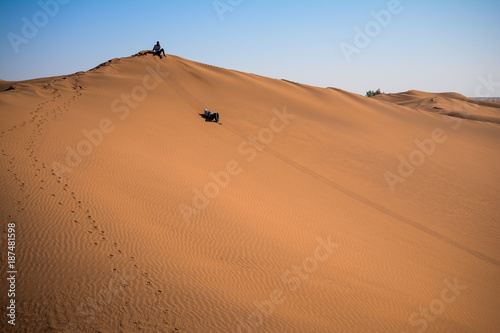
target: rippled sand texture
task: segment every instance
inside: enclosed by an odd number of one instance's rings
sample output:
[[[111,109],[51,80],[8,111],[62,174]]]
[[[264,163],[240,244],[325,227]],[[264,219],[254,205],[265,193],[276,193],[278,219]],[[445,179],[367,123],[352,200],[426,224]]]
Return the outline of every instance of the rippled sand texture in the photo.
[[[214,67],[170,55],[162,60],[143,51],[136,56],[111,60],[92,70],[71,75],[18,82],[0,81],[0,148],[2,244],[6,243],[6,223],[16,222],[18,280],[16,330],[33,332],[330,332],[499,332],[500,230],[499,208],[500,196],[500,104],[470,100],[458,94],[433,94],[414,91],[368,98],[337,89],[315,87]],[[220,113],[222,126],[201,118],[204,108]],[[2,304],[6,304],[6,283],[2,283]],[[5,272],[5,249],[3,244],[1,270]],[[3,332],[9,328],[4,316],[0,324]]]

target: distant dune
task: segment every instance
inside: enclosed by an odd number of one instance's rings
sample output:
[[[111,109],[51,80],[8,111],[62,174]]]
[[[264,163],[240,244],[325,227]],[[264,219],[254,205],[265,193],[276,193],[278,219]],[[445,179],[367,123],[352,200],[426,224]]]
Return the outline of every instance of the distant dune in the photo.
[[[500,103],[500,97],[476,97],[472,98],[477,100],[491,102]]]
[[[424,111],[433,112],[444,115],[485,122],[500,123],[500,103],[489,101],[468,98],[462,95],[455,93],[442,93],[438,94],[428,93],[413,90],[408,92],[395,94],[387,94],[377,95],[375,98],[394,103],[398,105],[405,106]]]
[[[500,152],[500,104],[474,100],[453,93],[435,94],[416,91],[367,98],[335,88],[319,88],[211,66],[170,55],[161,60],[145,51],[133,56],[110,60],[89,71],[64,76],[0,83],[0,117],[2,244],[8,244],[7,223],[15,223],[16,258],[15,331],[46,332],[499,332],[500,221],[499,216]],[[220,113],[222,126],[201,117],[204,108]],[[2,332],[13,331],[4,314],[0,326]],[[2,247],[2,271],[7,273],[6,246]],[[6,284],[2,284],[2,305],[8,304]]]

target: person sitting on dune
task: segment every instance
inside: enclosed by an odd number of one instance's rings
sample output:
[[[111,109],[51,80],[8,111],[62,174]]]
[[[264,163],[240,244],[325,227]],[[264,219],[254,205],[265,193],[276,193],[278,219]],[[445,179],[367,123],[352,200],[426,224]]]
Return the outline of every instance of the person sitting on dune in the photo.
[[[162,49],[158,40],[157,42],[153,49],[154,55],[158,55],[160,58],[160,59],[162,58],[161,54],[162,52],[164,56],[166,56],[163,47]]]
[[[206,109],[204,111],[204,118],[209,121],[216,120],[214,121],[220,124],[221,124],[220,120],[219,113],[214,113]]]

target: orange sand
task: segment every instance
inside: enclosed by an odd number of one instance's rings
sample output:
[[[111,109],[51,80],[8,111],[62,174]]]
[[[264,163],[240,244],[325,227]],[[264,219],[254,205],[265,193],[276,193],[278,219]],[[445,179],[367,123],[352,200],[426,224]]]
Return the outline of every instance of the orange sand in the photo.
[[[136,56],[112,60],[92,70],[64,76],[0,84],[0,126],[1,164],[2,272],[6,272],[6,223],[16,222],[16,330],[32,332],[127,332],[140,330],[144,332],[335,332],[499,332],[500,248],[499,190],[500,178],[500,103],[474,101],[457,94],[433,94],[416,91],[368,98],[337,89],[314,87],[205,65],[170,55],[163,59],[142,52]],[[199,115],[206,108],[221,114],[222,126],[204,121]],[[5,315],[7,284],[2,283],[2,331],[11,330]]]

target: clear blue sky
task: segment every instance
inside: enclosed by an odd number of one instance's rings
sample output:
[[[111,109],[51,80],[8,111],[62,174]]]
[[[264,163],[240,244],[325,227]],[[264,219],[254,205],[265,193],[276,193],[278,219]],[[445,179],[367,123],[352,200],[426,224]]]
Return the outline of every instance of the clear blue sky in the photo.
[[[4,80],[19,80],[72,73],[87,70],[109,59],[129,56],[145,49],[151,49],[158,39],[167,52],[189,59],[227,68],[324,87],[330,86],[361,94],[371,89],[381,88],[384,92],[398,92],[413,89],[436,92],[454,91],[473,97],[482,77],[486,79],[491,75],[494,82],[500,81],[500,0],[400,0],[388,24],[377,23],[371,13],[387,9],[392,0],[355,1],[341,0],[322,1],[306,0],[198,0],[138,0],[64,0],[55,11],[54,0],[41,0],[50,5],[46,14],[39,2],[24,0],[12,1],[0,0],[0,78]],[[356,28],[361,30],[370,29],[369,44],[361,39],[355,44]],[[347,58],[340,46],[348,44],[358,49]],[[490,93],[496,96],[500,96],[500,82]],[[218,13],[214,5],[226,6],[226,11]],[[38,23],[37,31],[30,30],[25,26]]]

